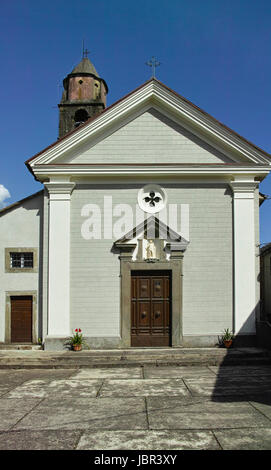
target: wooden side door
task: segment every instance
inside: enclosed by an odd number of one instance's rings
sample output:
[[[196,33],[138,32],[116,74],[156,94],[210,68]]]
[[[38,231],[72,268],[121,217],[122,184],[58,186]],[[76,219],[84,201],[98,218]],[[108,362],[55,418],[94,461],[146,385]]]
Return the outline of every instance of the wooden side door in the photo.
[[[31,343],[32,341],[32,296],[11,296],[11,342],[16,343]]]
[[[131,346],[138,347],[146,347],[171,346],[171,283],[170,272],[156,271],[142,272],[132,272],[131,281]]]

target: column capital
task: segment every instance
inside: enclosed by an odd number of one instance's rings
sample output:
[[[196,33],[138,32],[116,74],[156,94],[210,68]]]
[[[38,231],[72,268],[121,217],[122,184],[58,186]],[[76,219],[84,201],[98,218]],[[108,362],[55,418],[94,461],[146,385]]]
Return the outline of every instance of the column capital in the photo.
[[[166,247],[170,252],[170,258],[171,260],[176,259],[181,259],[184,257],[184,253],[186,250],[189,242],[183,241],[181,242],[173,243],[175,242],[166,243]]]
[[[237,179],[235,180],[230,182],[229,185],[232,189],[234,198],[254,198],[254,192],[258,185],[258,182],[250,180]]]
[[[73,182],[49,182],[44,184],[50,194],[71,194],[75,186],[75,183]]]
[[[133,243],[134,244],[119,242],[115,242],[114,245],[120,252],[120,254],[119,259],[127,261],[131,261],[133,256],[133,252],[135,249],[137,245]]]
[[[47,182],[49,183],[44,183],[44,185],[48,191],[49,193],[50,199],[52,199],[52,195],[58,195],[62,196],[61,200],[62,198],[63,200],[63,195],[65,199],[69,199],[76,184],[73,182]]]

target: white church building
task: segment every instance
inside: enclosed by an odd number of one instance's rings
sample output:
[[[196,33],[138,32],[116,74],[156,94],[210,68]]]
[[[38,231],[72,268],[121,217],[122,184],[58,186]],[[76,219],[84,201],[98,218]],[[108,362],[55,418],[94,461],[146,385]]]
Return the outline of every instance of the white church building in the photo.
[[[91,348],[167,347],[214,346],[225,328],[233,330],[242,344],[255,344],[260,297],[259,274],[259,207],[262,201],[258,185],[271,171],[271,156],[233,131],[156,79],[151,79],[112,105],[106,108],[107,85],[87,57],[64,79],[64,92],[59,108],[59,140],[25,162],[35,179],[44,185],[44,189],[0,211],[0,344],[36,344],[40,337],[46,349],[61,350],[65,339],[79,327]]]

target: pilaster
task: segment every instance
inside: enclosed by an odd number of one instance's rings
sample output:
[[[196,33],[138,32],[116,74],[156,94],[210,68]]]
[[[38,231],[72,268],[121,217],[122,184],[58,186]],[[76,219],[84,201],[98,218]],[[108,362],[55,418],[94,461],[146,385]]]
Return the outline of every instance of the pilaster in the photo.
[[[255,334],[256,285],[255,264],[255,226],[254,213],[255,209],[254,202],[254,195],[257,183],[253,179],[245,178],[236,178],[230,185],[233,192],[233,233],[234,255],[234,290],[233,294],[234,302],[234,330],[235,334]]]
[[[49,255],[48,280],[48,337],[65,337],[70,335],[70,208],[71,194],[74,188],[75,184],[68,181],[55,181],[44,184],[49,192],[49,234],[48,251]]]

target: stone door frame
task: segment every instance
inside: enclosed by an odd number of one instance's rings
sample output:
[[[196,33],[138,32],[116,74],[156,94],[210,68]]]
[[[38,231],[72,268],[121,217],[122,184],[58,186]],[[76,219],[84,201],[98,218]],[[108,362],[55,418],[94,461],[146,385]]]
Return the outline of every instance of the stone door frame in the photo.
[[[172,316],[171,312],[172,308],[172,290],[171,271],[165,270],[159,271],[150,269],[142,271],[131,271],[131,278],[132,282],[131,287],[131,347],[172,347]],[[144,317],[139,314],[147,316],[148,324],[140,325],[137,323]],[[145,287],[143,297],[141,287],[143,288],[142,280]],[[136,288],[133,293],[133,279],[135,282]],[[139,307],[144,304],[143,313]],[[159,325],[155,322],[159,318]],[[158,317],[154,314],[158,312]],[[133,330],[137,333],[133,335]],[[148,313],[146,315],[146,308]],[[146,330],[147,326],[148,334]]]
[[[120,284],[121,306],[121,341],[120,346],[124,348],[131,348],[131,271],[171,271],[172,290],[171,329],[171,335],[172,347],[178,347],[182,346],[183,340],[182,315],[182,281],[183,275],[182,271],[183,257],[183,252],[175,252],[171,254],[171,260],[158,260],[153,262],[147,261],[132,261],[132,252],[135,246],[127,243],[126,248],[120,255]]]

